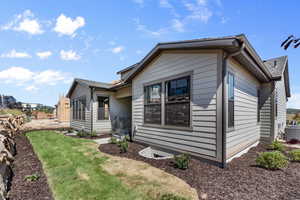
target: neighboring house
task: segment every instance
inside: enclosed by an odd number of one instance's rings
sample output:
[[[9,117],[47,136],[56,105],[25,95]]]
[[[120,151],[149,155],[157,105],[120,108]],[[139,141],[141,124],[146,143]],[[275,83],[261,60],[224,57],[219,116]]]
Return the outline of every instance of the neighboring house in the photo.
[[[12,96],[4,95],[0,95],[0,108],[7,108],[12,106],[14,107],[16,103],[17,103],[15,98]]]
[[[58,121],[63,122],[70,122],[70,99],[63,96],[60,96],[59,99],[58,103],[57,103],[55,111],[55,115],[58,120]]]
[[[33,110],[37,110],[37,108],[43,106],[42,104],[36,103],[28,103],[22,102],[22,105],[23,109],[29,108]]]
[[[108,84],[90,81],[75,79],[67,96],[71,99],[72,114],[71,121],[71,126],[78,129],[82,128],[88,131],[95,130],[101,132],[126,130],[130,132],[134,141],[147,144],[153,147],[176,152],[186,152],[200,158],[224,165],[236,156],[241,154],[262,140],[271,141],[275,139],[284,131],[286,119],[286,102],[290,94],[287,57],[281,57],[263,61],[256,52],[243,34],[229,37],[200,39],[163,43],[159,43],[138,63],[118,72],[121,76],[120,82],[115,84]],[[130,127],[123,120],[132,118]]]

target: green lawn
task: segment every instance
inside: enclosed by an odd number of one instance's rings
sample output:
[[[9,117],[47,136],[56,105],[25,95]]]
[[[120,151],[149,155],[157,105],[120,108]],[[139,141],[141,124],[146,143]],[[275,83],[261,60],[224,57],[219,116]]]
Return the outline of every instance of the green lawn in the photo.
[[[51,188],[54,194],[55,200],[119,200],[149,199],[133,189],[130,189],[120,182],[118,178],[107,173],[101,168],[101,166],[107,158],[97,151],[93,142],[87,140],[68,137],[58,134],[52,131],[33,131],[26,134],[39,158],[41,160]]]

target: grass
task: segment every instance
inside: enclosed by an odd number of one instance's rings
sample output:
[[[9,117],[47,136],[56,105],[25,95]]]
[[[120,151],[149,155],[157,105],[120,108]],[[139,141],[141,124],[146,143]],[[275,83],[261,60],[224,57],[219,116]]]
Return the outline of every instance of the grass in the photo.
[[[26,134],[39,158],[43,164],[43,167],[48,178],[49,183],[56,200],[72,200],[76,199],[81,200],[120,200],[149,199],[148,197],[141,193],[124,185],[118,177],[109,174],[100,167],[108,159],[96,150],[96,144],[88,140],[67,137],[52,131],[33,131]]]
[[[16,109],[0,109],[0,115],[10,114],[15,115],[21,115],[24,113],[20,110]]]

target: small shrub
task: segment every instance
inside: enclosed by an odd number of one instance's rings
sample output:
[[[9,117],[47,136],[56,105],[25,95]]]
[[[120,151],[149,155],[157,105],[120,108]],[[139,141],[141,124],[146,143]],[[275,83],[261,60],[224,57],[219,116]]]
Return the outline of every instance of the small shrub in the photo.
[[[182,155],[178,155],[174,157],[175,162],[175,166],[180,169],[187,169],[188,167],[189,162],[190,160],[190,156],[187,154],[180,154]]]
[[[97,137],[97,135],[96,131],[92,131],[90,134],[91,137]]]
[[[39,175],[37,174],[34,174],[30,175],[25,176],[24,180],[25,179],[27,181],[32,181],[30,182],[37,181],[39,179]]]
[[[283,152],[285,149],[284,145],[278,141],[276,140],[277,141],[273,141],[270,146],[269,146],[271,150],[279,151]]]
[[[119,149],[120,147],[120,152],[122,153],[126,153],[128,150],[129,145],[127,140],[125,139],[121,140],[118,142]]]
[[[86,132],[82,130],[81,130],[77,132],[77,136],[79,137],[83,137],[87,136]]]
[[[118,143],[117,138],[113,137],[111,137],[111,143],[113,144],[117,144]]]
[[[256,160],[257,165],[258,165],[264,168],[272,170],[280,169],[285,168],[288,164],[288,160],[282,153],[278,151],[273,151],[275,152],[264,152],[260,154]]]
[[[172,194],[165,194],[161,196],[160,199],[161,200],[188,200],[186,198],[182,197]]]
[[[292,161],[296,162],[300,162],[300,149],[295,149],[297,150],[293,150],[289,152],[289,156],[291,160]]]

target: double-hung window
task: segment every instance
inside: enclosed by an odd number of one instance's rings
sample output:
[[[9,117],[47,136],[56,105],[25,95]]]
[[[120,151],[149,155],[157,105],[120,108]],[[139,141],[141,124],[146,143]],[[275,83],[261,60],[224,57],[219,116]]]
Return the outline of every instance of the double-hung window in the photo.
[[[165,125],[180,126],[185,127],[189,127],[190,123],[190,77],[184,77],[179,79],[171,80],[166,82],[166,90],[165,95],[166,93],[165,108]]]
[[[96,119],[101,120],[109,120],[109,97],[105,97],[99,96],[97,97],[98,103],[98,118]]]
[[[234,127],[234,86],[235,79],[233,74],[229,72],[228,75],[228,106],[228,128],[230,128]]]
[[[86,98],[87,97],[83,96],[72,100],[71,107],[72,107],[71,111],[72,109],[72,116],[73,120],[85,120],[86,103]]]
[[[161,123],[161,83],[157,83],[157,84],[150,85],[145,87],[144,90],[144,94],[145,98],[144,103],[144,123],[151,124],[156,124],[160,125]]]

